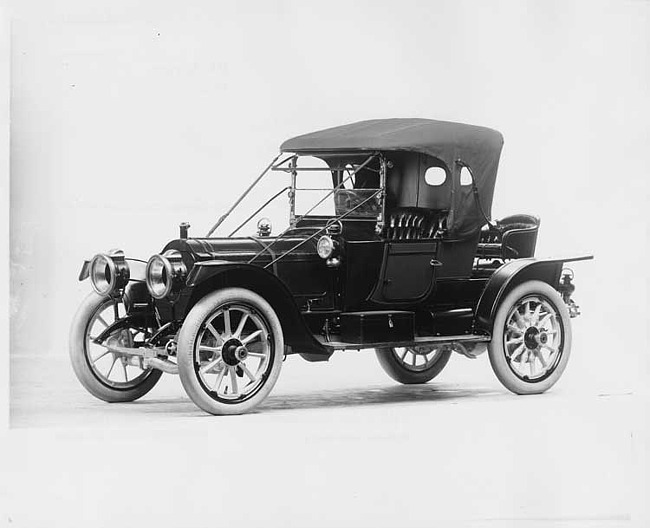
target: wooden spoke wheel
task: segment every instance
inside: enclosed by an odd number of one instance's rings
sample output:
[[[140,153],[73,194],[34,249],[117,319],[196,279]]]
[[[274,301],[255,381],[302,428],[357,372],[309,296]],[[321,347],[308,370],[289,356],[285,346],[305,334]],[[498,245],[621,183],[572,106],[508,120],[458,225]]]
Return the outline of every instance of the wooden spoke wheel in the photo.
[[[376,350],[376,354],[380,364],[386,373],[396,381],[405,384],[411,384],[426,383],[438,375],[446,365],[450,358],[451,350],[442,347],[432,346],[414,346],[410,347],[389,348]]]
[[[491,364],[499,380],[510,390],[518,394],[534,394],[544,392],[556,383],[566,367],[571,349],[571,329],[568,309],[557,291],[547,284],[539,281],[528,281],[513,289],[506,297],[498,308],[495,319],[492,340],[488,347]]]
[[[190,398],[202,409],[213,414],[239,414],[251,411],[268,395],[278,378],[284,355],[284,343],[279,319],[269,304],[259,294],[240,288],[229,288],[207,295],[193,307],[185,321],[179,335],[178,350],[179,373],[184,387]]]
[[[101,296],[93,292],[84,300],[73,321],[70,340],[70,356],[75,374],[84,387],[97,398],[109,402],[123,402],[136,400],[151,390],[160,378],[163,372],[153,369],[142,369],[138,363],[130,361],[132,357],[110,351],[108,345],[131,347],[136,340],[149,330],[137,328],[124,328],[116,330],[105,338],[101,344],[95,342],[96,338],[110,326],[126,315],[122,300]]]

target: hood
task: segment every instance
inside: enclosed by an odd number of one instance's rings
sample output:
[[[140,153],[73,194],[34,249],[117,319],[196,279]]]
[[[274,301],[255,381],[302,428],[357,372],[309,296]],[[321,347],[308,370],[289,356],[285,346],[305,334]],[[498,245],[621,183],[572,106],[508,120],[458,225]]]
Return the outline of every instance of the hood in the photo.
[[[280,256],[290,251],[281,261],[289,262],[295,261],[319,259],[316,250],[318,236],[306,241],[311,236],[316,232],[318,228],[305,228],[285,234],[282,238],[274,237],[203,238],[174,239],[166,245],[162,252],[172,249],[179,251],[188,270],[196,263],[209,260],[218,260],[242,263],[248,263],[253,257],[257,256],[251,263],[260,266],[264,266]]]

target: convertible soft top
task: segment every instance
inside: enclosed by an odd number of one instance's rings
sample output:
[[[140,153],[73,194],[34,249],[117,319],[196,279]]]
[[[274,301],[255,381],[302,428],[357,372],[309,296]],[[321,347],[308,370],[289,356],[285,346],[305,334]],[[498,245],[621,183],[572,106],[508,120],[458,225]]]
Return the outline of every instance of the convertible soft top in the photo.
[[[443,161],[454,176],[454,181],[458,182],[462,165],[469,166],[477,186],[479,198],[484,214],[490,218],[494,187],[503,138],[498,131],[488,128],[458,123],[417,118],[396,118],[369,120],[331,128],[295,137],[284,142],[280,147],[283,152],[322,154],[340,151],[409,151],[430,155]],[[485,221],[469,186],[460,188],[455,194],[453,209],[452,230],[459,236],[466,236],[475,233]]]

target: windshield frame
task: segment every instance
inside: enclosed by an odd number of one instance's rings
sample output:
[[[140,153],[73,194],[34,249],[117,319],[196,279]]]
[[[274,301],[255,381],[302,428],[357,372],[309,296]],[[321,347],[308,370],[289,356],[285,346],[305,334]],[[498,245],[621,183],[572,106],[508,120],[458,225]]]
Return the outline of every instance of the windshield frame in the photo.
[[[381,152],[337,152],[331,154],[341,158],[347,155],[358,158],[367,155],[362,164],[352,165],[353,171],[346,165],[326,168],[320,167],[297,167],[297,157],[317,157],[322,159],[327,156],[308,153],[292,154],[276,164],[281,154],[277,155],[227,211],[223,214],[206,234],[207,239],[217,229],[243,200],[270,171],[288,172],[291,177],[290,185],[284,188],[261,206],[231,233],[228,238],[233,236],[257,214],[284,192],[288,188],[289,206],[289,227],[276,238],[280,238],[289,231],[296,228],[298,221],[304,218],[324,201],[338,190],[344,189],[343,185],[375,159],[379,160],[379,173],[380,177],[379,188],[366,190],[373,191],[379,203],[379,212],[376,218],[375,232],[379,234],[383,231],[385,215],[386,199],[386,180],[387,168],[389,163]],[[348,173],[347,177],[343,178],[320,200],[305,213],[297,216],[295,210],[296,186],[297,174],[301,171],[329,171],[333,175],[338,171],[342,177],[344,171]],[[342,214],[334,214],[328,224],[335,222],[350,214],[368,200],[364,200],[361,204]],[[371,217],[357,220],[367,221],[372,220]]]
[[[312,211],[330,197],[335,195],[336,191],[345,190],[344,184],[349,181],[360,171],[365,168],[378,157],[379,163],[379,188],[362,188],[350,190],[366,190],[377,194],[378,202],[378,213],[375,219],[377,223],[377,228],[380,233],[383,228],[383,222],[385,217],[386,177],[387,162],[384,156],[379,152],[364,153],[354,152],[349,155],[356,158],[367,155],[362,163],[339,165],[324,167],[299,167],[297,161],[299,157],[324,159],[326,156],[307,153],[296,154],[290,159],[273,166],[270,170],[288,172],[291,176],[289,195],[289,229],[296,228],[298,221],[309,216]],[[297,177],[299,172],[310,172],[308,171],[330,172],[334,177],[337,172],[339,177],[333,181],[340,181],[330,189],[322,189],[328,192],[305,213],[300,215],[296,214],[296,192],[302,190],[322,190],[320,189],[302,189],[297,186]],[[333,222],[343,215],[348,216],[349,211],[341,214],[331,215]],[[335,152],[336,158],[345,157],[345,153]],[[372,217],[356,219],[364,221],[372,220]],[[288,165],[284,164],[288,161]]]

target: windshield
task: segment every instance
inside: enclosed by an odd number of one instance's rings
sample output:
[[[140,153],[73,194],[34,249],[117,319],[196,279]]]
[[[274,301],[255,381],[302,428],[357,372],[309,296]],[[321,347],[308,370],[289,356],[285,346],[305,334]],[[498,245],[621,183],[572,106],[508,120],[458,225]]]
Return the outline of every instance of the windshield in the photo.
[[[379,188],[379,177],[378,170],[368,166],[358,170],[365,158],[360,160],[345,160],[338,158],[325,160],[310,156],[299,156],[296,165],[297,172],[295,190],[295,215],[300,216],[304,215],[313,216],[340,216],[348,213],[348,218],[376,218],[380,211],[379,202],[375,197]]]
[[[228,236],[234,236],[255,218],[268,224],[270,219],[259,216],[263,213],[267,214],[273,209],[280,205],[281,197],[288,194],[290,211],[288,229],[293,227],[302,216],[313,217],[344,217],[354,220],[380,219],[382,214],[379,160],[376,154],[353,155],[324,156],[326,160],[310,156],[290,156],[275,164],[279,156],[275,158],[234,203],[217,221],[207,234],[209,238],[255,187],[260,191],[260,182],[270,170],[281,172],[291,175],[289,185],[283,187],[278,190],[242,221],[242,216],[238,215],[240,223]],[[280,180],[267,179],[266,182]]]

